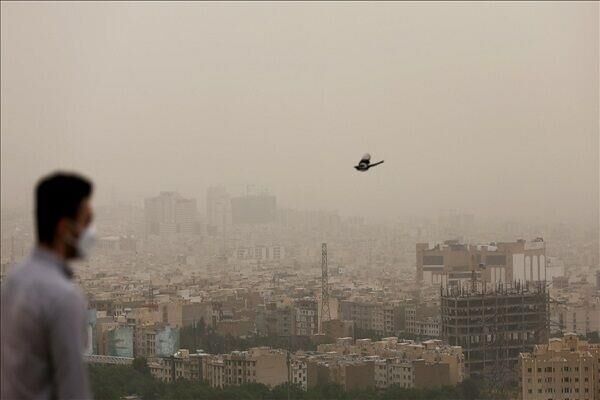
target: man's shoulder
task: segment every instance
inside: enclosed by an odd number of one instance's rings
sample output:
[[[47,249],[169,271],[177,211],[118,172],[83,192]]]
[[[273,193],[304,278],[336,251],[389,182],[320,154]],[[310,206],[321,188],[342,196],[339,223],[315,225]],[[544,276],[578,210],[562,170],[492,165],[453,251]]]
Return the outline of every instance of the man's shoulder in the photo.
[[[83,300],[83,294],[80,288],[75,285],[71,280],[66,278],[58,269],[52,266],[46,265],[32,258],[28,258],[20,263],[15,265],[7,277],[5,284],[7,288],[11,286],[11,289],[33,291],[37,297],[41,297],[50,302],[60,301],[65,299],[70,300]]]
[[[15,265],[9,274],[8,278],[17,281],[28,281],[38,283],[44,283],[52,285],[61,284],[63,281],[68,282],[59,272],[57,268],[37,259],[31,257]]]

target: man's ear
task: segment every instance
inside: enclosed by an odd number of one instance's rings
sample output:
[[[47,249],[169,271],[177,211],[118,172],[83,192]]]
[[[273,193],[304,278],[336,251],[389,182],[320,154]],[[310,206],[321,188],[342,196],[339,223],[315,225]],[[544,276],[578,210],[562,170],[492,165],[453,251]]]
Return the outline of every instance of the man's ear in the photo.
[[[58,222],[56,226],[54,237],[56,241],[58,238],[62,238],[69,234],[69,222],[67,218],[61,218]]]

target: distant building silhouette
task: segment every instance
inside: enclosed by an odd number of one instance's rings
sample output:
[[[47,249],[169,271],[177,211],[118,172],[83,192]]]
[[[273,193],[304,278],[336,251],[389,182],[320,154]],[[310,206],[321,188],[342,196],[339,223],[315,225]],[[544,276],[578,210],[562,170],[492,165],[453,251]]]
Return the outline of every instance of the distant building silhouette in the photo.
[[[146,199],[145,202],[145,226],[147,235],[157,235],[161,236],[179,234],[192,234],[196,232],[197,216],[197,211],[196,200],[192,199],[185,199],[175,192],[161,192],[158,196]]]
[[[207,210],[206,214],[207,218],[207,233],[210,235],[222,234],[227,231],[227,227],[231,224],[231,199],[225,188],[220,186],[212,186],[207,189],[206,200],[206,204]]]
[[[276,201],[276,197],[271,195],[266,195],[251,195],[240,197],[231,198],[232,220],[233,224],[258,224],[271,223],[275,222],[277,218]]]

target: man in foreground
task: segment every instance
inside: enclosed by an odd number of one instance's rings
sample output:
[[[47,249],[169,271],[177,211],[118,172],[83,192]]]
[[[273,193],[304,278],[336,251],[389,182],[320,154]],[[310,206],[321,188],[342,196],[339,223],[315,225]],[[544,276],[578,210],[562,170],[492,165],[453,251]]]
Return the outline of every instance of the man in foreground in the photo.
[[[92,213],[90,203],[92,184],[84,178],[71,174],[56,173],[41,180],[36,189],[36,211],[37,243],[31,255],[22,263],[13,267],[1,288],[1,313],[0,336],[1,379],[0,398],[4,400],[27,399],[90,399],[87,370],[82,358],[86,342],[86,302],[82,291],[72,281],[73,271],[67,262],[86,256],[93,242]]]

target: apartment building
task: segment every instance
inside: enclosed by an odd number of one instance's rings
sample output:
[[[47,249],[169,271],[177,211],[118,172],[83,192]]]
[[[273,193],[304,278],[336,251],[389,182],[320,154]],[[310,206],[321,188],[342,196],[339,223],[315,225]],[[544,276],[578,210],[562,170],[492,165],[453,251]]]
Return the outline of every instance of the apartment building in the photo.
[[[295,335],[300,336],[310,336],[316,334],[318,331],[318,304],[315,298],[306,297],[301,299],[296,299],[294,303],[295,315]]]
[[[135,326],[134,335],[134,355],[137,357],[144,357],[148,358],[157,357],[167,357],[175,353],[179,348],[180,333],[178,328],[173,328],[169,325],[161,324],[154,324],[150,325]]]
[[[266,347],[251,348],[247,351],[234,351],[228,354],[222,356],[224,367],[224,385],[239,385],[249,383],[261,383],[265,385],[273,387],[288,381],[287,354],[284,350],[277,350]]]
[[[343,337],[354,337],[354,321],[347,321],[336,319],[327,321],[323,321],[323,331],[327,337],[335,339]]]
[[[352,356],[337,357],[325,354],[321,354],[310,357],[307,362],[308,383],[308,387],[312,387],[316,385],[333,384],[339,385],[346,391],[361,389],[375,388],[375,373],[373,360]]]
[[[211,355],[203,360],[204,362],[203,366],[204,376],[205,381],[210,387],[217,388],[223,388],[225,385],[225,364],[223,358],[220,356]]]
[[[525,400],[589,400],[600,399],[600,344],[593,345],[584,340],[580,340],[576,334],[570,333],[560,338],[552,338],[545,344],[538,345],[529,353],[521,353],[519,360],[519,385],[520,399]]]
[[[308,388],[308,383],[309,379],[308,374],[308,356],[304,355],[292,355],[290,362],[291,375],[290,376],[292,384],[297,385],[303,390],[306,391]]]
[[[195,353],[190,354],[188,350],[184,349],[180,349],[171,356],[151,359],[148,364],[151,373],[156,379],[169,383],[181,379],[193,381],[203,381],[205,375],[204,371],[205,359],[211,356],[204,353]]]
[[[582,297],[568,296],[558,298],[558,302],[551,304],[550,311],[553,331],[564,332],[571,332],[585,336],[595,332],[600,332],[600,296],[586,296]]]
[[[441,321],[440,314],[440,306],[426,306],[413,303],[404,307],[405,313],[405,332],[413,335],[425,337],[440,337],[440,332]]]
[[[258,246],[244,247],[240,247],[236,248],[234,252],[236,260],[248,260],[271,261],[279,261],[285,259],[285,247],[277,245],[272,246],[256,245]]]
[[[390,386],[395,385],[405,388],[410,388],[414,387],[414,378],[412,361],[400,358],[386,358],[376,357],[374,361],[375,383],[375,387],[378,389],[384,389]]]
[[[294,334],[296,313],[294,308],[288,304],[281,305],[274,302],[270,302],[264,305],[260,305],[256,307],[256,327],[258,334],[266,336],[290,336]]]
[[[356,300],[342,300],[340,303],[341,320],[347,320],[354,321],[354,328],[356,332],[366,333],[371,332],[375,333],[377,335],[385,335],[386,333],[385,329],[384,306],[380,303],[376,303]],[[393,326],[393,324],[388,324],[388,326]]]

